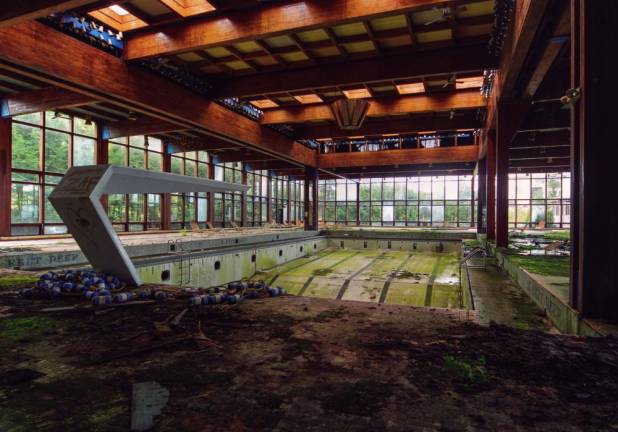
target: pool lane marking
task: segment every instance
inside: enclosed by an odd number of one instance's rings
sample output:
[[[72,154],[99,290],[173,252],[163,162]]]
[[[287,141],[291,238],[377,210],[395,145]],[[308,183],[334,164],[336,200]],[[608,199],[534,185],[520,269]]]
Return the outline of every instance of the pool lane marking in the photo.
[[[327,267],[324,268],[327,269],[331,269],[344,262],[350,259],[359,254],[359,252],[357,251],[350,255]],[[307,280],[297,295],[302,296],[315,277],[315,275],[311,275]]]
[[[341,300],[343,296],[347,290],[352,279],[364,271],[372,265],[373,265],[376,260],[384,256],[387,252],[384,252],[379,255],[373,258],[370,262],[354,273],[347,278],[345,280],[337,295],[336,299]]]
[[[395,277],[395,274],[403,268],[409,261],[412,257],[413,255],[414,254],[410,253],[407,258],[403,261],[387,279],[384,285],[380,296],[379,303],[382,304],[385,302],[387,295],[389,289],[391,284]]]
[[[428,282],[426,290],[425,303],[426,308],[431,306],[431,302],[433,290],[433,286],[437,275],[437,273],[442,257],[441,255],[438,255]]]
[[[321,259],[325,258],[338,251],[337,249],[334,249],[323,255],[318,257],[316,253],[316,259],[309,260],[300,264],[287,269],[284,271],[274,276],[270,282],[268,282],[268,285],[272,285],[278,277],[291,271],[301,267],[305,265],[313,263]],[[297,259],[301,259],[305,257],[301,257]]]

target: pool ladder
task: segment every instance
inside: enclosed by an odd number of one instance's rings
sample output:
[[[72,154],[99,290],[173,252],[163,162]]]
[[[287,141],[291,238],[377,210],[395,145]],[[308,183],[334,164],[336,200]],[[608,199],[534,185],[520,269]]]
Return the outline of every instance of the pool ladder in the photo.
[[[469,252],[460,260],[459,265],[459,279],[460,289],[464,288],[463,287],[462,280],[462,269],[465,264],[466,270],[466,274],[468,290],[468,294],[470,301],[470,306],[472,310],[476,310],[470,277],[469,270],[471,268],[483,268],[485,272],[487,269],[487,263],[488,253],[486,249],[479,247],[475,247]],[[469,265],[468,261],[479,255],[481,255],[483,259],[483,265]]]
[[[179,264],[180,276],[179,285],[182,286],[183,284],[190,283],[191,279],[191,260],[189,256],[189,252],[184,250],[184,246],[181,239],[177,239],[175,240],[168,240],[169,249],[179,260]]]
[[[481,247],[476,247],[466,254],[460,261],[460,269],[465,263],[468,268],[482,268],[486,271],[487,265],[487,260],[488,254],[486,249]],[[468,261],[479,255],[481,255],[483,259],[483,265],[468,265]]]

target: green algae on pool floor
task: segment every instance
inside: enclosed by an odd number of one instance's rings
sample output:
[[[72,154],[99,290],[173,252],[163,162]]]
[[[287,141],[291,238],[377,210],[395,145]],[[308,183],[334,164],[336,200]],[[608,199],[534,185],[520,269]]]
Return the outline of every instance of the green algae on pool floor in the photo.
[[[313,259],[302,258],[270,270],[266,277],[259,275],[253,278],[262,278],[267,281],[274,280],[276,284],[286,289],[290,294],[314,297],[373,302],[380,302],[404,305],[451,308],[464,308],[459,284],[458,271],[459,254],[455,252],[434,252],[371,250],[351,250],[341,249],[328,251]]]

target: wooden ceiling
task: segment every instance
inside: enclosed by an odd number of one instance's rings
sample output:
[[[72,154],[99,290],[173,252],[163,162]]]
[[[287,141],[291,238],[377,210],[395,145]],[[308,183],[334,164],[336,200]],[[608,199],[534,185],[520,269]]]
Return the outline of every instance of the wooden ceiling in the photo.
[[[145,59],[156,59],[212,83],[211,99],[238,97],[263,111],[264,115],[252,139],[275,138],[269,126],[289,127],[297,140],[344,139],[354,136],[377,137],[396,134],[403,135],[429,131],[452,131],[482,128],[486,104],[479,91],[484,70],[498,66],[498,59],[490,56],[487,47],[494,19],[494,0],[316,0],[312,1],[286,0],[275,1],[255,0],[129,0],[68,1],[55,3],[78,5],[75,10],[125,33],[125,62],[137,63]],[[111,137],[126,134],[154,134],[218,153],[222,160],[272,161],[271,167],[284,165],[271,150],[260,153],[260,146],[252,143],[249,150],[237,143],[213,140],[205,130],[185,121],[190,109],[178,116],[174,110],[164,117],[147,109],[134,113],[118,98],[75,99],[75,95],[58,95],[49,82],[19,76],[14,72],[0,70],[0,97],[26,103],[46,99],[51,105],[39,107],[92,117],[106,123]],[[364,98],[372,103],[368,117],[359,131],[341,131],[328,111],[328,103],[339,98]],[[524,145],[513,149],[512,161],[525,165],[527,160],[562,158],[564,145],[554,146],[552,139],[543,151]],[[540,124],[532,113],[519,128],[535,130],[536,144],[544,143],[543,130],[563,123],[563,112],[557,111],[552,125]],[[545,90],[552,80],[536,79],[538,94],[556,94]],[[530,143],[529,132],[521,132],[519,142]],[[278,153],[285,154],[283,140]],[[142,106],[136,104],[132,109],[139,111]],[[143,71],[128,69],[131,74]],[[294,158],[286,156],[288,165]],[[228,125],[216,124],[223,130]]]

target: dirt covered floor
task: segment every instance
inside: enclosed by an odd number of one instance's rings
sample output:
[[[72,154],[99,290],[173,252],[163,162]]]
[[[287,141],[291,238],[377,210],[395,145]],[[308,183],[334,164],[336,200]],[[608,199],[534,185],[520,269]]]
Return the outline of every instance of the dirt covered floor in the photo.
[[[0,431],[127,431],[130,427],[133,384],[154,381],[169,391],[169,397],[154,425],[154,431],[511,431],[609,431],[618,429],[618,340],[576,338],[497,326],[483,327],[473,323],[475,312],[422,309],[401,306],[289,296],[251,300],[235,306],[196,306],[183,313],[185,301],[41,313],[42,308],[68,306],[78,301],[26,300],[5,292],[0,298]]]

